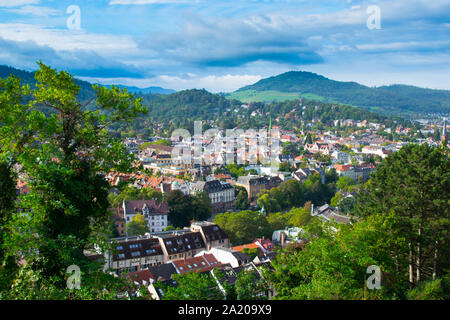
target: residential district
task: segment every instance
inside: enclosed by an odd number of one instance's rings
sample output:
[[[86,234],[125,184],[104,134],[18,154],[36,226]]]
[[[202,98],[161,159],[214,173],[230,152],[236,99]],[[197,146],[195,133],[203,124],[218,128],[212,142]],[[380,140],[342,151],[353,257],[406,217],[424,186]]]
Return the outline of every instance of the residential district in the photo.
[[[253,270],[259,279],[263,277],[262,268],[270,270],[272,261],[277,254],[277,248],[303,244],[305,240],[302,236],[304,232],[301,227],[288,227],[272,231],[270,236],[261,235],[246,243],[233,243],[224,228],[215,223],[215,217],[224,213],[252,210],[263,216],[267,216],[270,209],[266,207],[262,195],[288,181],[306,182],[315,178],[325,185],[331,175],[337,181],[349,181],[353,184],[364,183],[382,160],[408,143],[402,139],[411,136],[411,128],[397,127],[394,131],[381,124],[364,121],[336,120],[333,124],[345,129],[346,134],[337,130],[286,131],[275,126],[268,129],[279,131],[280,152],[274,159],[278,170],[273,170],[273,161],[268,167],[261,164],[228,165],[224,162],[231,149],[236,155],[243,152],[249,160],[248,149],[228,148],[229,140],[225,139],[211,152],[201,152],[200,159],[173,157],[174,149],[181,144],[178,137],[155,136],[150,140],[126,137],[125,142],[129,152],[134,153],[141,169],[139,174],[126,174],[111,172],[105,175],[111,186],[110,195],[113,203],[110,208],[115,237],[111,238],[115,250],[105,252],[95,251],[85,251],[88,258],[104,263],[104,271],[129,278],[140,288],[146,288],[152,299],[161,300],[164,296],[164,286],[177,286],[174,275],[192,272],[210,274],[215,280],[218,288],[225,294],[223,282],[233,285],[239,273],[245,270]],[[202,193],[208,196],[211,206],[209,217],[203,220],[189,220],[190,226],[174,228],[170,216],[172,211],[166,197],[175,191],[177,195],[191,196]],[[341,209],[342,200],[357,197],[351,188],[338,188],[339,201],[332,203],[309,203],[305,206],[311,216],[339,224],[350,224],[354,221],[350,211]],[[424,123],[422,129],[413,135],[413,142],[421,144],[425,143],[435,147],[446,141],[447,128],[445,119],[439,126],[434,122]],[[246,131],[242,137],[246,143],[258,138],[258,131]],[[194,156],[194,138],[183,141],[183,146]],[[140,232],[133,231],[131,225],[138,221],[137,216],[142,219],[144,227]],[[200,137],[203,146],[209,146],[217,137]],[[29,192],[26,183],[20,182],[17,189],[21,194]],[[260,294],[269,298],[276,294],[275,290],[267,290]],[[217,269],[225,273],[225,278],[216,276]],[[125,294],[139,296],[140,292],[135,290]],[[141,195],[138,190],[147,190],[148,197]],[[289,211],[292,207],[280,211]]]

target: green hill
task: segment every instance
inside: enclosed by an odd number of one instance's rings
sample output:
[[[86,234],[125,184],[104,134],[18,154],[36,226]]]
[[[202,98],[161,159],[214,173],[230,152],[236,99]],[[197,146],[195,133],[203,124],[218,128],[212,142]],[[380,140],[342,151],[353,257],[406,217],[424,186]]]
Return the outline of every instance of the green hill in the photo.
[[[403,85],[395,85],[372,88],[353,82],[346,82],[336,81],[310,72],[292,71],[275,76],[263,79],[252,85],[246,86],[230,94],[229,98],[240,98],[244,101],[269,101],[282,99],[291,100],[300,97],[326,102],[346,104],[384,113],[394,114],[415,113],[450,113],[450,90],[435,90]]]

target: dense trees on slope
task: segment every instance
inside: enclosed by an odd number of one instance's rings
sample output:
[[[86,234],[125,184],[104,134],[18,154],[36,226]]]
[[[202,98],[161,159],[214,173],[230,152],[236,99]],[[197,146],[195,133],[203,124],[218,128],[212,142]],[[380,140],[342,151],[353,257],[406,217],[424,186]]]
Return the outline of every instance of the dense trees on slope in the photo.
[[[277,290],[279,299],[449,299],[450,288],[448,235],[449,221],[449,193],[450,173],[448,155],[441,149],[434,149],[426,145],[408,145],[385,159],[372,178],[366,184],[363,192],[358,198],[358,207],[356,212],[360,215],[359,221],[351,225],[334,225],[332,229],[326,224],[312,230],[316,224],[307,224],[306,230],[311,229],[304,237],[311,240],[302,250],[285,250],[274,264],[275,272],[268,274],[271,283]],[[381,290],[368,290],[366,283],[368,279],[367,267],[377,265],[381,271]]]

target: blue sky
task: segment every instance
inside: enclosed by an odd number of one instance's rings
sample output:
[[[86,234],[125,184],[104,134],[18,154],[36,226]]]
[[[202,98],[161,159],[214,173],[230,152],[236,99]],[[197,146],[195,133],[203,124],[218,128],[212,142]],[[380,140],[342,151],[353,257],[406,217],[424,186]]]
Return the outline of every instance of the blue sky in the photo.
[[[66,70],[83,79],[93,82],[133,85],[141,87],[158,86],[175,89],[202,88],[215,92],[229,92],[266,77],[292,70],[304,70],[321,74],[332,79],[357,82],[371,86],[399,83],[450,90],[450,0],[328,0],[323,1],[305,0],[33,0],[0,0],[0,63],[28,70],[34,70],[38,59],[57,68]],[[67,12],[68,7],[74,5],[80,8],[80,30],[68,29],[67,20],[73,15]],[[379,8],[381,25],[379,29],[371,29],[366,25],[373,11],[367,12],[368,6]]]

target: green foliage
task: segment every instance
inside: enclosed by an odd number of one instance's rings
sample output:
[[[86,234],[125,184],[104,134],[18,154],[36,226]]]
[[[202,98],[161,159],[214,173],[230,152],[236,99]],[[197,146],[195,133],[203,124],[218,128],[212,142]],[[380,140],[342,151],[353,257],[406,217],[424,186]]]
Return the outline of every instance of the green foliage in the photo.
[[[264,206],[266,212],[270,213],[277,212],[289,209],[293,207],[301,207],[308,201],[310,201],[316,205],[320,205],[331,202],[330,201],[335,192],[335,184],[334,182],[323,184],[322,185],[320,175],[315,175],[309,177],[304,183],[294,180],[283,181],[278,187],[267,190],[263,190],[258,197],[257,202],[260,207]]]
[[[256,271],[252,269],[253,270],[244,270],[239,273],[236,280],[235,287],[236,292],[237,296],[237,300],[267,300],[266,292],[268,288],[267,284],[264,279],[259,276]]]
[[[295,170],[295,168],[291,166],[289,162],[283,162],[279,164],[279,171],[284,172],[291,172]]]
[[[448,291],[446,294],[444,291],[444,287],[442,279],[438,279],[436,280],[428,281],[421,284],[417,287],[411,290],[407,294],[407,300],[441,300],[448,299]]]
[[[450,104],[450,92],[445,90],[436,90],[426,89],[410,86],[399,85],[383,86],[375,88],[368,87],[352,82],[342,82],[331,80],[319,75],[308,72],[303,72],[291,71],[276,76],[263,79],[252,85],[241,88],[237,92],[253,91],[254,101],[260,101],[259,96],[266,91],[271,91],[279,92],[279,95],[284,94],[295,93],[307,98],[313,97],[313,100],[320,100],[327,102],[346,104],[356,106],[364,107],[369,109],[380,110],[386,113],[390,113],[394,112],[399,114],[407,112],[430,113],[449,113],[448,105]]]
[[[251,242],[256,238],[261,238],[262,236],[271,237],[272,231],[269,224],[264,216],[258,212],[254,211],[242,211],[238,212],[228,212],[216,215],[213,220],[218,226],[226,232],[229,237],[232,244],[235,245],[245,244]]]
[[[169,208],[169,219],[174,227],[183,227],[190,226],[190,220],[200,221],[210,219],[213,210],[210,198],[207,194],[203,192],[192,195],[186,195],[177,189],[173,191],[169,192],[166,198]]]
[[[248,194],[246,190],[244,189],[242,190],[240,190],[234,202],[234,206],[235,208],[241,210],[247,210],[250,204],[248,198]]]
[[[444,274],[448,268],[448,230],[450,222],[450,201],[448,196],[450,188],[450,163],[448,155],[441,148],[433,148],[425,144],[420,145],[408,145],[384,159],[371,178],[365,185],[364,191],[358,196],[357,213],[362,216],[372,215],[378,213],[394,213],[402,236],[407,239],[410,248],[405,259],[409,261],[404,271],[407,273],[412,285],[418,285],[423,281],[429,280],[430,276],[438,277]]]
[[[11,77],[0,81],[0,121],[2,125],[0,132],[0,157],[8,157],[10,165],[19,168],[21,176],[26,177],[30,193],[19,197],[20,209],[14,212],[4,226],[9,232],[3,236],[6,262],[21,257],[26,264],[11,283],[10,292],[14,292],[17,283],[25,283],[20,277],[21,272],[32,273],[37,278],[35,287],[29,290],[39,290],[40,285],[56,289],[47,291],[51,297],[56,290],[65,288],[65,270],[69,265],[77,264],[86,275],[96,273],[93,263],[84,256],[84,250],[95,245],[105,249],[107,230],[110,226],[107,195],[109,187],[102,174],[111,170],[126,172],[133,170],[133,156],[127,153],[125,146],[118,140],[110,136],[106,127],[114,121],[127,121],[147,111],[139,102],[125,92],[116,88],[108,89],[93,86],[98,98],[94,101],[100,111],[88,111],[78,100],[80,89],[71,75],[64,71],[59,72],[39,62],[40,69],[35,73],[36,81],[31,91],[28,86],[22,86],[17,78]],[[96,270],[101,270],[99,265]]]
[[[127,234],[129,236],[133,236],[142,235],[148,232],[149,232],[148,224],[145,220],[144,216],[141,214],[136,214],[132,219],[132,221],[128,222],[126,226]]]
[[[128,200],[140,200],[155,199],[159,202],[163,201],[163,195],[161,192],[154,190],[150,188],[143,188],[139,189],[127,186],[121,193],[117,195],[112,193],[108,196],[111,207],[116,208],[119,206],[122,206],[123,201]]]
[[[398,279],[399,274],[391,255],[406,246],[403,238],[393,239],[390,233],[394,227],[395,221],[392,216],[374,215],[363,221],[351,226],[334,225],[339,231],[335,233],[331,231],[329,224],[322,223],[320,232],[315,231],[316,236],[310,233],[309,238],[315,238],[300,251],[283,251],[273,264],[275,271],[268,274],[268,281],[278,292],[277,299],[376,299],[393,297],[397,292],[401,292],[408,285],[403,281],[392,282],[388,279]],[[382,290],[368,290],[364,288],[367,277],[366,270],[369,265],[378,265],[385,276],[382,281]]]
[[[191,272],[184,274],[177,274],[173,276],[173,280],[177,282],[177,286],[167,286],[161,283],[157,283],[156,286],[161,287],[164,293],[163,300],[221,300],[224,298],[215,281],[210,274],[205,274]]]

